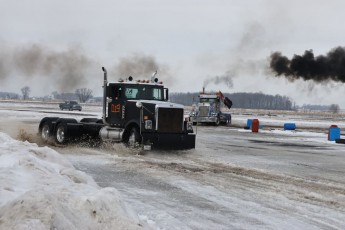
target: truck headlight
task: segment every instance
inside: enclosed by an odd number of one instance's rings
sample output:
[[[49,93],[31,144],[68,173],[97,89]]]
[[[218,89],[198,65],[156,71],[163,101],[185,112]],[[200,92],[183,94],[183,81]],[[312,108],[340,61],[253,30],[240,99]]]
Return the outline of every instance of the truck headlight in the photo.
[[[152,120],[145,120],[145,129],[152,129]]]
[[[187,122],[186,127],[187,131],[193,131],[193,122]]]

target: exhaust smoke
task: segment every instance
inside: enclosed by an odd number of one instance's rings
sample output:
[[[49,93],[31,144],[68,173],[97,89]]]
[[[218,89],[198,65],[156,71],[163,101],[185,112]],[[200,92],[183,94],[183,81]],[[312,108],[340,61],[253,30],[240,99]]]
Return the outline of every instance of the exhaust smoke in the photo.
[[[85,55],[83,50],[79,47],[71,47],[65,51],[58,52],[50,49],[38,44],[32,44],[34,45],[12,48],[5,48],[1,47],[3,52],[0,53],[0,79],[6,79],[13,75],[22,76],[26,79],[33,79],[38,76],[41,85],[43,80],[43,82],[56,87],[57,89],[65,92],[74,90],[82,84],[87,85],[89,71],[91,66],[96,64],[96,62]]]
[[[112,70],[113,75],[119,77],[123,78],[127,78],[132,75],[136,81],[141,78],[151,79],[153,73],[158,70],[158,74],[157,76],[159,80],[171,85],[174,81],[171,81],[171,75],[167,66],[163,65],[157,63],[154,57],[141,54],[137,54],[129,57],[121,58],[119,62]]]
[[[211,83],[218,85],[221,84],[225,84],[228,88],[232,88],[233,86],[233,81],[232,77],[230,73],[230,71],[229,71],[224,74],[224,75],[212,77],[208,77],[205,81],[204,79],[203,88],[205,88]]]
[[[278,76],[285,76],[289,81],[293,81],[298,79],[302,79],[305,81],[312,81],[318,83],[327,82],[331,81],[345,83],[345,49],[342,47],[336,47],[330,51],[325,55],[320,55],[315,57],[312,50],[306,50],[303,55],[294,55],[291,60],[285,56],[283,56],[281,52],[275,52],[271,54],[270,59],[270,67],[273,72]]]

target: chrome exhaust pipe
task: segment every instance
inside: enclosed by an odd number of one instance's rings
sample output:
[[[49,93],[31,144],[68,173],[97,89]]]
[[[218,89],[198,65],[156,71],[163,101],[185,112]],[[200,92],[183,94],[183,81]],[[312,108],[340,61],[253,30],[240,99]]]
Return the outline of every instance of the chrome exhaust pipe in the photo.
[[[103,124],[109,125],[106,121],[106,117],[107,101],[107,95],[106,90],[108,82],[107,79],[107,71],[105,67],[102,67],[102,69],[104,73],[104,77],[103,92],[103,111],[102,118]]]

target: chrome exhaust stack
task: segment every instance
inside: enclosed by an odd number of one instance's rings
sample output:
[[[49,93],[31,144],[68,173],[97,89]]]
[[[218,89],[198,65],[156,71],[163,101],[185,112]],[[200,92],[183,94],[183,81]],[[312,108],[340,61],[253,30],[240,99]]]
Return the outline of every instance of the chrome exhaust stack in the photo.
[[[113,141],[118,142],[122,140],[123,130],[123,129],[116,128],[112,127],[111,126],[107,121],[106,116],[107,118],[107,106],[108,102],[107,91],[108,80],[107,79],[107,71],[105,67],[102,67],[102,69],[104,73],[103,95],[103,109],[102,120],[104,125],[107,125],[100,129],[99,134],[100,138],[104,141]]]
[[[157,83],[158,82],[158,78],[155,78],[156,74],[157,74],[157,70],[152,74],[151,79],[152,84],[153,83]]]
[[[109,125],[106,120],[106,116],[107,102],[107,89],[106,91],[108,82],[107,79],[107,71],[105,67],[102,67],[102,69],[104,73],[104,77],[103,92],[103,111],[102,118],[103,124]]]

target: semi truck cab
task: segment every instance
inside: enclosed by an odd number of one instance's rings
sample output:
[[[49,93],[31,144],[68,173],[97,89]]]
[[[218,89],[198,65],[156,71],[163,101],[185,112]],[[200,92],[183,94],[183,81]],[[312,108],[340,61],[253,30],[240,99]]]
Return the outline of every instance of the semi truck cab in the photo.
[[[42,119],[39,126],[39,132],[45,141],[52,137],[57,144],[65,144],[73,140],[94,139],[99,139],[103,141],[110,141],[123,142],[130,146],[141,146],[147,149],[188,149],[195,148],[195,136],[191,122],[184,119],[184,106],[179,104],[168,102],[168,89],[164,87],[163,83],[153,76],[148,80],[134,80],[132,76],[125,80],[119,80],[118,82],[108,83],[106,70],[103,66],[104,75],[103,96],[103,111],[101,119],[88,118],[84,118],[79,121],[72,119],[61,118],[55,117],[51,118],[47,117]]]

